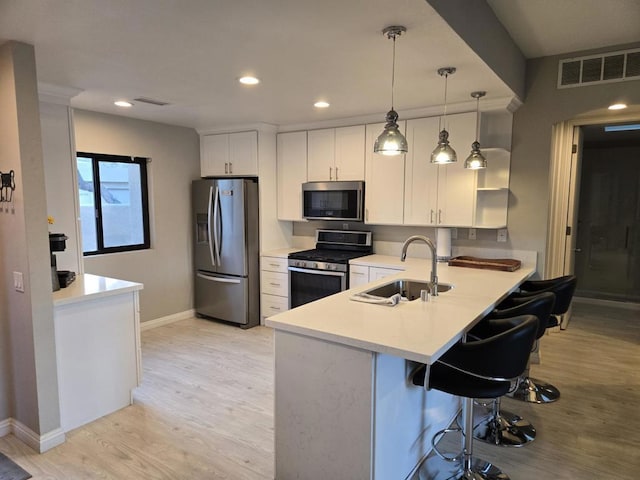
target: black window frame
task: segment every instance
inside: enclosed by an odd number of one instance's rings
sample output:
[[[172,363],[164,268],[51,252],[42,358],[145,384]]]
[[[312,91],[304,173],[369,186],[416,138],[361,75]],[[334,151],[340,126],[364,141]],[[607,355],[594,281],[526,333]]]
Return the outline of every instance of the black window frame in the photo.
[[[88,158],[92,159],[93,186],[93,197],[94,197],[96,237],[97,249],[85,253],[83,245],[83,256],[90,256],[113,253],[150,249],[150,240],[149,199],[147,171],[147,165],[148,159],[144,157],[133,157],[118,155],[90,153],[91,152],[76,152],[76,170],[77,166],[78,157]],[[143,235],[144,239],[143,243],[137,244],[109,247],[104,247],[104,231],[102,219],[102,212],[101,189],[99,170],[100,162],[138,164],[140,169],[142,219]]]

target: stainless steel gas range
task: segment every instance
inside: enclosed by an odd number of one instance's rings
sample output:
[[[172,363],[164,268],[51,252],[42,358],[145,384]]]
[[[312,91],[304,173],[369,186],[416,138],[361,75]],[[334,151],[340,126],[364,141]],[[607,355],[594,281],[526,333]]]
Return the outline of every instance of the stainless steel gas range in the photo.
[[[293,308],[339,292],[349,288],[349,260],[372,254],[372,232],[361,231],[329,230],[318,229],[316,233],[316,248],[293,253],[288,255],[289,287],[289,307]]]

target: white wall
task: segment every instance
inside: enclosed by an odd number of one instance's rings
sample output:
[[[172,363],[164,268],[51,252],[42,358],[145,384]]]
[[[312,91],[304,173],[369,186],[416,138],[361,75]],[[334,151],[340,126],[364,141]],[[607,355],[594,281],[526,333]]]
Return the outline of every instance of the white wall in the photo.
[[[549,176],[552,128],[554,124],[572,119],[589,112],[607,112],[606,107],[615,101],[625,100],[628,105],[640,107],[640,80],[571,88],[557,89],[557,71],[559,59],[640,47],[640,43],[585,52],[574,52],[563,55],[534,59],[527,61],[527,91],[524,103],[514,114],[510,186],[511,192],[508,221],[509,243],[514,249],[539,251],[538,264],[542,267],[544,263],[549,216]],[[615,121],[616,113],[603,113]]]
[[[83,260],[85,272],[143,283],[145,288],[140,293],[141,321],[148,321],[193,309],[191,181],[198,178],[200,174],[199,137],[195,130],[94,112],[74,110],[74,126],[77,151],[119,155],[146,157],[152,159],[148,166],[151,234],[152,249],[87,257]]]
[[[15,42],[8,42],[0,47],[0,170],[4,172],[13,169],[15,174],[14,206],[0,205],[3,209],[0,215],[0,370],[0,419],[11,417],[36,435],[48,433],[60,427],[53,315],[53,306],[47,226],[46,201],[34,49],[31,45]],[[24,294],[13,289],[13,272],[22,272],[24,280]]]

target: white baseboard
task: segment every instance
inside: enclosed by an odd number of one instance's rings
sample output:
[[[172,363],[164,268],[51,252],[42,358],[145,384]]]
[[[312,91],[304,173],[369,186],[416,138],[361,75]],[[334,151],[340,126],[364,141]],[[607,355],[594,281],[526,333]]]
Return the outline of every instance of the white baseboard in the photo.
[[[640,303],[628,302],[623,302],[606,300],[583,297],[574,296],[573,301],[577,303],[592,305],[596,305],[616,308],[620,308],[632,310],[640,310]]]
[[[143,331],[172,323],[189,318],[195,317],[195,309],[191,309],[186,311],[181,312],[167,316],[154,319],[149,321],[141,322],[140,327],[141,331]]]
[[[65,442],[65,432],[60,428],[56,429],[41,435],[34,432],[29,428],[17,420],[10,418],[0,422],[0,437],[13,433],[14,436],[39,453],[43,453],[48,450]]]

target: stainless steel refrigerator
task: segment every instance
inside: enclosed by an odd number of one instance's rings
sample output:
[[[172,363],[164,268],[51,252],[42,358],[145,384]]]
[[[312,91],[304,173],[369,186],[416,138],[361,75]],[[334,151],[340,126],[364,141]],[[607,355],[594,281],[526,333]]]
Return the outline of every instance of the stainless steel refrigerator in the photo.
[[[257,179],[234,178],[236,179],[210,179],[194,180],[192,187],[193,218],[195,230],[194,258],[195,262],[195,309],[197,314],[203,316],[238,324],[243,328],[249,328],[259,324],[259,275],[258,188]]]

